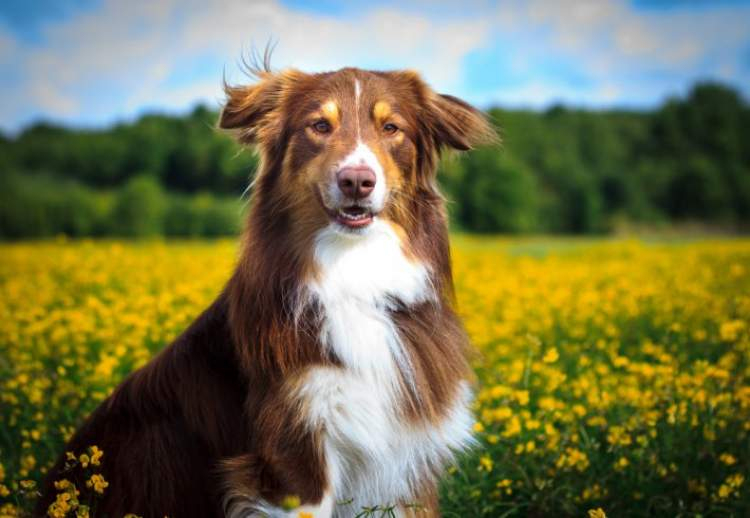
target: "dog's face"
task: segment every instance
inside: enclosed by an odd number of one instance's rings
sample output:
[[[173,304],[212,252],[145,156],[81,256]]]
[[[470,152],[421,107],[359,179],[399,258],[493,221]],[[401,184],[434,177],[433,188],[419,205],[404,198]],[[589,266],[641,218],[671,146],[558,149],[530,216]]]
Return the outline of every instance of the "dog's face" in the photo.
[[[259,179],[275,200],[274,207],[284,206],[297,221],[303,221],[313,229],[332,224],[340,231],[355,234],[364,232],[376,218],[383,218],[397,224],[408,218],[408,202],[420,190],[434,190],[434,157],[443,145],[466,150],[476,142],[492,138],[491,130],[481,113],[459,99],[433,93],[414,72],[371,72],[354,69],[344,69],[333,73],[307,74],[296,71],[259,74],[260,82],[252,86],[227,88],[228,99],[220,120],[220,127],[239,130],[240,141],[260,144],[264,165]]]

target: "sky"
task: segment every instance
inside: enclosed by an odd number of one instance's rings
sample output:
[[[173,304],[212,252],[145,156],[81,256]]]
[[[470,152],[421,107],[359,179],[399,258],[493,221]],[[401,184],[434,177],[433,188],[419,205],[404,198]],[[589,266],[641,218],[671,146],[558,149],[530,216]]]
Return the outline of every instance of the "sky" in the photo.
[[[653,108],[669,97],[685,95],[696,81],[715,80],[730,84],[750,99],[750,0],[603,0],[413,1],[196,0],[3,0],[0,4],[0,130],[12,134],[39,120],[83,127],[101,127],[151,112],[183,113],[200,102],[216,109],[222,104],[222,77],[233,83],[248,82],[239,65],[243,56],[271,41],[276,42],[272,65],[277,69],[293,67],[312,72],[351,66],[374,69],[416,69],[436,90],[458,96],[484,109],[491,106],[542,108],[557,104],[594,108]]]

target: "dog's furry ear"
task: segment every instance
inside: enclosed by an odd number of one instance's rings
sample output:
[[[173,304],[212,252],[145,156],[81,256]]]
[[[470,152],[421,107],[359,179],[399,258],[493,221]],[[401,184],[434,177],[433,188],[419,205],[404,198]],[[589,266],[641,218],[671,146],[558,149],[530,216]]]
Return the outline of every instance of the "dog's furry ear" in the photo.
[[[406,82],[409,88],[416,94],[420,108],[420,117],[425,129],[429,134],[430,139],[437,149],[448,147],[459,150],[468,150],[483,144],[491,144],[499,141],[498,135],[486,115],[462,100],[455,97],[436,93],[425,83],[417,72],[409,70],[395,73],[396,78]]]
[[[429,90],[427,102],[427,113],[430,120],[431,129],[438,146],[446,146],[463,151],[471,149],[479,145],[496,143],[499,139],[495,130],[485,114],[462,100],[450,95],[438,94]]]
[[[261,142],[271,142],[281,129],[281,115],[280,111],[286,94],[292,86],[304,73],[294,70],[288,70],[276,73],[261,70],[252,74],[259,79],[256,84],[241,86],[231,86],[225,83],[224,88],[226,96],[226,102],[220,114],[218,126],[223,129],[236,130],[238,140],[245,144],[253,144]]]

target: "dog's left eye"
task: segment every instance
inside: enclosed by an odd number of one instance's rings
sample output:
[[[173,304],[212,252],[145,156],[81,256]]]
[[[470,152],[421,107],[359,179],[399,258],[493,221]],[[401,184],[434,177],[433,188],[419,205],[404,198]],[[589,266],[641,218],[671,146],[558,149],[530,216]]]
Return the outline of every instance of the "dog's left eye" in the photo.
[[[326,134],[331,132],[332,128],[329,122],[322,119],[315,122],[312,126],[315,131],[322,134]]]
[[[387,134],[391,134],[389,135],[395,134],[398,130],[399,129],[395,124],[391,123],[386,123],[383,127],[383,131]]]

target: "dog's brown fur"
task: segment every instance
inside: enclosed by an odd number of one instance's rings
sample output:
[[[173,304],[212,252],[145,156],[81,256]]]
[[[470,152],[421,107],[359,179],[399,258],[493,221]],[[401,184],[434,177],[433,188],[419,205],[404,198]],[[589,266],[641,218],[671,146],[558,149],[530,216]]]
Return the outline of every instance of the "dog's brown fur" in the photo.
[[[314,306],[295,314],[292,302],[300,284],[317,274],[311,253],[315,232],[329,222],[309,186],[350,138],[343,129],[325,142],[309,130],[309,118],[324,116],[337,125],[340,117],[353,109],[342,90],[355,78],[360,81],[375,123],[396,116],[404,133],[399,137],[373,144],[394,193],[382,215],[400,235],[405,253],[429,266],[438,300],[391,311],[414,368],[414,388],[406,391],[401,411],[404,418],[415,423],[442,419],[460,381],[468,377],[465,336],[454,310],[447,226],[443,200],[435,185],[436,160],[442,147],[464,150],[494,136],[483,115],[462,101],[434,93],[414,72],[370,72],[347,68],[337,72],[318,74],[259,71],[256,85],[226,88],[227,100],[219,126],[236,131],[240,142],[259,145],[261,163],[254,187],[241,258],[223,293],[184,333],[143,368],[131,374],[82,425],[65,449],[79,452],[96,443],[104,452],[103,475],[110,484],[97,507],[97,515],[118,517],[130,512],[146,517],[223,516],[223,499],[234,496],[278,504],[285,495],[298,495],[303,503],[319,503],[327,486],[321,430],[310,430],[299,418],[304,412],[290,396],[312,364],[342,369],[339,361],[320,347]],[[55,497],[54,480],[67,477],[82,489],[85,481],[63,471],[64,456],[50,471],[35,513],[42,516]],[[420,502],[437,515],[435,474],[426,474]]]

